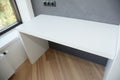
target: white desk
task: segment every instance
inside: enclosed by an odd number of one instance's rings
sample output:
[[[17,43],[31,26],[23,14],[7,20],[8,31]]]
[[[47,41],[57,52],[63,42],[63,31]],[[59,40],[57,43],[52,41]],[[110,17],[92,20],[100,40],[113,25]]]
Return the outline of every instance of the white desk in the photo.
[[[118,33],[119,27],[117,25],[113,25],[102,23],[95,22],[82,20],[78,19],[67,18],[54,16],[43,15],[39,15],[39,16],[35,18],[31,21],[22,25],[21,27],[17,28],[20,32],[31,35],[35,37],[41,38],[42,39],[54,42],[71,47],[77,49],[92,53],[93,54],[100,56],[105,57],[109,59],[114,59],[116,51],[117,42],[118,38]]]
[[[101,23],[83,20],[77,19],[68,18],[53,16],[43,15],[39,15],[39,16],[28,22],[18,27],[17,29],[20,33],[21,37],[21,40],[27,53],[27,55],[31,63],[33,63],[49,48],[48,41],[51,41],[57,43],[74,48],[76,49],[85,51],[96,55],[104,57],[109,59],[106,69],[105,73],[104,80],[118,80],[120,79],[118,74],[120,73],[119,69],[120,63],[119,65],[120,57],[120,35],[119,36],[120,32],[119,33],[120,28],[119,28],[120,26],[116,25]]]

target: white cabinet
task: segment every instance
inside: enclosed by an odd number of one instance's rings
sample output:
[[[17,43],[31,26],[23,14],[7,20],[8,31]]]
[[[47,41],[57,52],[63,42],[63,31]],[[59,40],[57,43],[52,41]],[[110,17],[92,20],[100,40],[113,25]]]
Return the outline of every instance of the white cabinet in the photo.
[[[16,69],[24,62],[26,58],[26,54],[24,49],[19,39],[15,40],[12,42],[12,43],[2,50],[2,51],[7,52],[6,57],[13,67],[15,69]]]
[[[0,56],[0,80],[8,80],[9,77],[13,74],[14,74],[15,70],[6,58],[6,56]]]
[[[19,38],[17,38],[13,40],[9,43],[1,48],[0,47],[0,52],[6,52],[7,54],[1,57],[0,60],[0,80],[7,80],[13,75],[15,71],[26,59],[27,58],[26,55],[25,51],[23,47]]]

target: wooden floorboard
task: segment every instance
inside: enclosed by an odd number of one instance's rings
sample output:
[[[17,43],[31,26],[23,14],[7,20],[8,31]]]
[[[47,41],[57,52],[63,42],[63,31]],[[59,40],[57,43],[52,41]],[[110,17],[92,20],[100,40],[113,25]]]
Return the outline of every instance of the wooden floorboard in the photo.
[[[24,64],[22,64],[16,72],[9,80],[102,80],[104,72],[104,67],[98,64],[85,60],[79,58],[74,56],[70,55],[64,53],[53,49],[49,49],[44,55],[43,54],[36,63],[32,64],[27,60]]]

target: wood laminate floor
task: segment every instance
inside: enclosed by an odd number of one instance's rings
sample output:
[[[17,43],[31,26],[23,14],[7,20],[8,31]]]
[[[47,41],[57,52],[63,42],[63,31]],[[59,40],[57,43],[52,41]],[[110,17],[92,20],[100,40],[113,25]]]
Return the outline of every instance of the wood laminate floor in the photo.
[[[102,66],[91,62],[83,59],[81,59],[77,57],[70,55],[64,53],[53,49],[49,49],[44,55],[43,54],[36,63],[32,64],[27,60],[23,65],[21,65],[14,75],[8,80],[102,80],[104,72],[104,67]]]

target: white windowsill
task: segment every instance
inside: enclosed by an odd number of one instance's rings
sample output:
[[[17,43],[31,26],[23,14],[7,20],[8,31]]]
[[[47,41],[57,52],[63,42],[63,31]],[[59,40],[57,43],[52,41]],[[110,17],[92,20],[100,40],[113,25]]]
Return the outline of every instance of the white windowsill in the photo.
[[[0,37],[0,50],[1,50],[7,46],[9,46],[9,44],[12,44],[17,38],[18,40],[19,34],[18,36],[18,31],[17,31],[14,29],[6,33],[1,36]]]

